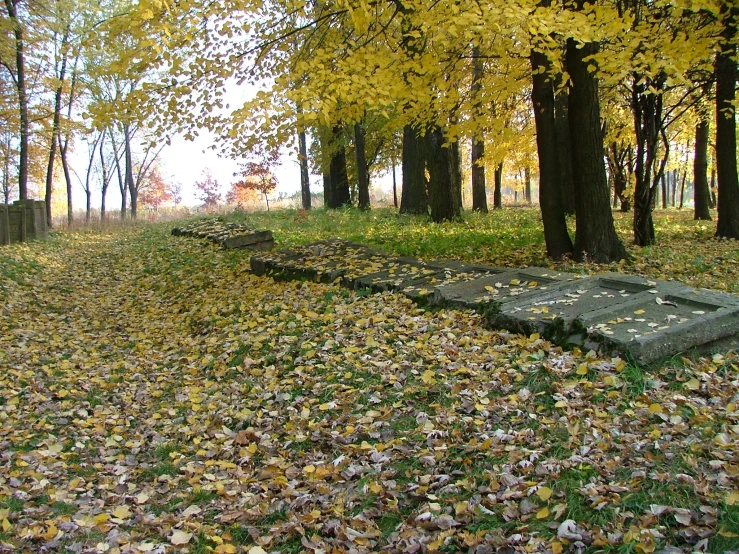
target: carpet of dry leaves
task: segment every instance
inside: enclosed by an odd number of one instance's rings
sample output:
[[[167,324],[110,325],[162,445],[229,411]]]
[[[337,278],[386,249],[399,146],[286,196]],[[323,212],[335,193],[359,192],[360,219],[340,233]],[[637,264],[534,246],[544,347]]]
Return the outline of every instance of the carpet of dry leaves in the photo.
[[[389,552],[722,552],[739,549],[739,360],[735,354],[673,359],[660,368],[645,369],[591,353],[562,351],[536,336],[521,336],[487,330],[476,314],[449,310],[423,311],[398,294],[371,295],[313,283],[277,282],[250,274],[247,252],[228,252],[198,240],[169,237],[167,227],[154,227],[115,233],[68,233],[42,243],[4,247],[0,268],[0,552],[140,553]]]

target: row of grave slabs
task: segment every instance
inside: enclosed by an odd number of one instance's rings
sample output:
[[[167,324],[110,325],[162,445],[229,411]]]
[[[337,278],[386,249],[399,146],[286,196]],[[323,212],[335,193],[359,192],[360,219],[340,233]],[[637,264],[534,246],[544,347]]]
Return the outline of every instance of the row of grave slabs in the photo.
[[[692,348],[739,335],[739,297],[723,293],[693,289],[678,283],[613,273],[591,276],[583,276],[533,267],[518,269],[482,266],[447,260],[423,262],[413,258],[391,258],[363,245],[337,239],[332,239],[290,249],[255,255],[250,260],[253,273],[287,279],[307,279],[323,282],[338,282],[350,288],[400,292],[421,303],[482,311],[493,327],[526,334],[538,333],[558,344],[568,347],[576,346],[629,357],[638,363],[649,363]]]

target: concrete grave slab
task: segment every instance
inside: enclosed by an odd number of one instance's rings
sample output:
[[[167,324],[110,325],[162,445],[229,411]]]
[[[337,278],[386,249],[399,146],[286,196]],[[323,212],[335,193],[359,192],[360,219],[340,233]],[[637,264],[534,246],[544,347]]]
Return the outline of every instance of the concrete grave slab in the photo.
[[[610,318],[611,311],[621,305],[629,306],[652,300],[658,296],[678,292],[682,286],[676,283],[651,280],[636,276],[609,273],[599,276],[588,277],[562,283],[524,298],[510,300],[499,304],[497,313],[490,311],[490,320],[493,325],[515,331],[529,333],[539,332],[548,338],[560,343],[578,330],[573,327],[578,318],[586,316]]]
[[[597,343],[601,351],[605,350],[616,354],[629,355],[643,363],[655,361],[665,356],[724,339],[731,339],[739,334],[739,299],[731,295],[704,290],[697,290],[679,285],[672,292],[647,298],[638,295],[636,300],[611,309],[588,313],[577,318],[581,332],[570,337],[569,342],[577,344]]]
[[[227,222],[220,217],[196,221],[182,227],[172,228],[172,236],[188,236],[207,239],[228,249],[237,249],[246,248],[258,250],[269,250],[273,248],[274,242],[271,231],[252,229],[243,224],[234,222]]]
[[[573,274],[531,267],[520,270],[515,269],[488,267],[490,275],[469,279],[462,279],[439,285],[434,292],[434,303],[454,307],[470,309],[476,309],[491,303],[503,303],[519,298],[549,290],[559,283],[575,280],[577,276]]]

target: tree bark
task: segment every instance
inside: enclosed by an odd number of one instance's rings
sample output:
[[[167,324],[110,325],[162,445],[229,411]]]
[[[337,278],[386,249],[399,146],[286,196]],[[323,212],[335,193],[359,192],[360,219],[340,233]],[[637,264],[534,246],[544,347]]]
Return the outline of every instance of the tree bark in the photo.
[[[392,173],[393,195],[393,201],[395,209],[398,209],[397,185],[396,176],[396,162],[394,157],[392,160]]]
[[[124,163],[125,169],[125,184],[130,197],[130,210],[132,219],[137,219],[137,205],[138,193],[133,174],[133,169],[132,152],[130,127],[128,123],[124,123],[124,155],[125,159]]]
[[[736,61],[737,47],[735,41],[737,30],[737,20],[739,16],[739,8],[725,1],[721,9],[723,28],[719,52],[716,57],[715,64],[716,90],[716,164],[718,184],[717,237],[739,239],[739,177],[737,171],[737,143],[734,104],[736,93],[737,69]]]
[[[493,209],[502,209],[502,184],[503,164],[502,160],[496,167],[494,173],[494,184]]]
[[[709,186],[710,195],[709,196],[709,207],[714,210],[717,206],[716,191],[716,176],[715,159],[714,164],[711,171],[711,180]]]
[[[488,213],[487,198],[485,176],[485,168],[482,162],[484,157],[485,146],[484,139],[484,132],[480,132],[479,136],[473,137],[471,149],[471,177],[472,199],[472,210],[477,212]],[[480,97],[481,89],[481,80],[484,66],[478,47],[474,47],[472,55],[474,59],[473,66],[471,92],[475,102],[475,110],[477,116],[481,110],[481,101]]]
[[[561,198],[561,204],[565,214],[575,215],[575,193],[573,177],[570,130],[569,128],[568,99],[569,95],[565,89],[555,96],[554,109],[554,113],[556,129],[556,135],[557,149],[559,161],[559,179],[557,188]]]
[[[549,63],[546,55],[538,51],[532,51],[530,59],[533,72],[532,83],[532,101],[535,121],[537,149],[539,164],[539,201],[542,217],[547,254],[550,258],[561,259],[572,254],[573,246],[568,231],[562,203],[563,196],[558,181],[561,183],[562,174],[560,170],[561,157],[558,152],[558,137],[555,116],[555,101],[552,84],[546,73]]]
[[[47,226],[52,228],[52,208],[53,186],[53,178],[55,159],[57,147],[57,136],[59,131],[61,115],[63,86],[65,81],[67,61],[66,46],[68,41],[69,29],[66,29],[62,38],[60,52],[62,56],[57,76],[60,82],[55,91],[54,98],[54,109],[52,125],[51,140],[47,168],[45,195]]]
[[[18,97],[18,103],[20,122],[20,140],[18,173],[19,199],[28,200],[28,191],[27,187],[28,179],[29,151],[29,129],[28,94],[26,86],[25,49],[25,42],[23,25],[18,18],[17,9],[18,0],[4,0],[8,16],[12,26],[14,36],[16,72],[13,78]]]
[[[488,213],[485,173],[485,168],[482,164],[485,146],[483,137],[472,139],[471,156],[472,204],[473,202],[472,210],[483,213]]]
[[[107,190],[109,185],[110,177],[104,154],[105,132],[104,130],[99,145],[99,154],[102,174],[101,195],[101,206],[100,217],[101,223],[105,221],[106,217],[106,202]]]
[[[400,213],[419,214],[428,214],[427,182],[425,173],[426,165],[425,138],[419,135],[418,131],[409,125],[405,125],[403,131],[402,164],[402,185],[400,209]]]
[[[604,150],[601,126],[597,79],[589,71],[585,59],[597,53],[599,49],[598,43],[585,43],[579,47],[574,39],[568,39],[566,55],[567,69],[571,79],[568,108],[570,130],[573,176],[576,198],[576,237],[574,254],[576,259],[603,262],[618,261],[627,257],[627,253],[616,232],[609,200],[609,194],[604,157]]]
[[[302,209],[307,211],[311,209],[311,199],[309,175],[308,166],[307,147],[306,135],[305,131],[300,131],[298,135],[299,143],[299,158],[301,182],[301,193]]]
[[[70,171],[67,158],[68,140],[66,140],[62,143],[60,136],[58,139],[59,142],[60,154],[66,184],[67,200],[67,213],[68,225],[71,225],[73,221],[73,211],[72,188],[72,183]]]
[[[663,174],[669,151],[669,142],[665,140],[662,118],[662,95],[657,92],[662,90],[666,76],[662,74],[652,78],[635,73],[632,84],[631,108],[633,113],[636,145],[634,207],[633,231],[635,244],[639,246],[648,246],[654,244],[656,239],[652,215],[656,192]],[[663,138],[663,160],[657,160],[659,137]],[[673,206],[675,196],[673,191]]]
[[[358,205],[361,210],[370,210],[369,182],[369,177],[366,159],[365,147],[365,133],[361,123],[357,122],[354,126],[355,149],[358,179]]]
[[[452,221],[458,219],[461,215],[461,208],[456,183],[457,178],[455,174],[457,170],[454,165],[454,156],[450,145],[444,146],[445,139],[443,129],[436,125],[425,134],[428,142],[428,170],[430,175],[429,186],[429,201],[432,221],[439,223],[443,221]]]
[[[331,158],[330,167],[330,182],[331,194],[329,208],[335,209],[350,205],[351,201],[349,184],[348,180],[345,148],[341,142],[342,136],[342,127],[339,125],[335,125],[332,130],[333,143],[332,148],[334,151]],[[339,144],[338,148],[335,146]]]

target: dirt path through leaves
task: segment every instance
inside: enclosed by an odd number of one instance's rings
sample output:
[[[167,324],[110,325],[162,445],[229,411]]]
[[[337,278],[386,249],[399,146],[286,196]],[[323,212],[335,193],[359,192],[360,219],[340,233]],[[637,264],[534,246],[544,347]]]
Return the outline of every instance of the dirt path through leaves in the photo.
[[[45,243],[7,247],[0,262],[0,525],[0,552],[365,552],[624,551],[725,551],[737,547],[739,536],[737,358],[675,360],[654,374],[620,360],[560,351],[536,336],[527,337],[487,331],[474,314],[451,311],[424,312],[396,294],[366,295],[312,283],[277,283],[248,273],[248,254],[226,252],[193,240],[170,238],[163,226],[114,234],[67,234]]]

